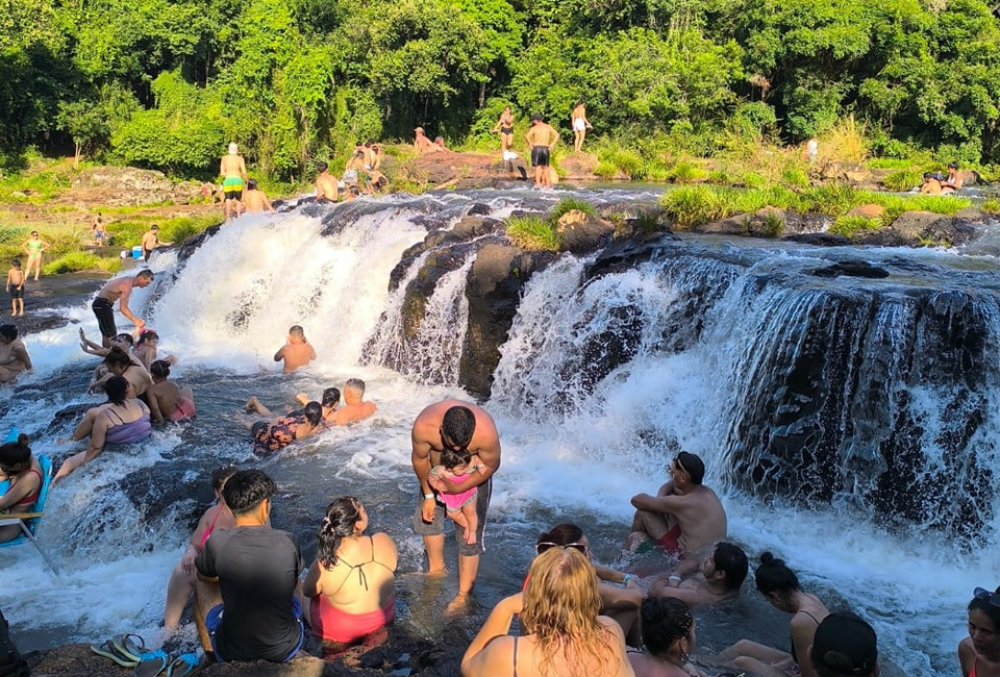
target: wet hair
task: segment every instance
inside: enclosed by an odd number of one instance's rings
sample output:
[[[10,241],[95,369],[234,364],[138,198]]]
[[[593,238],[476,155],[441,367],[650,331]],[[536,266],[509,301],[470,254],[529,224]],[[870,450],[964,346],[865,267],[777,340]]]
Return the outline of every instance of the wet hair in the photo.
[[[705,469],[704,463],[700,457],[690,452],[682,451],[677,456],[675,460],[690,477],[692,484],[697,485],[701,485],[704,477]]]
[[[131,347],[134,343],[134,338],[130,333],[124,332],[120,333],[114,337],[115,339],[126,343]]]
[[[107,367],[111,368],[118,367],[126,368],[133,363],[132,362],[128,354],[118,347],[112,347],[107,355],[105,356],[104,363]]]
[[[454,446],[465,447],[471,442],[476,427],[475,415],[468,407],[460,406],[455,406],[448,409],[445,413],[442,420],[442,433]]]
[[[20,268],[22,264],[20,260],[16,258],[12,260],[12,264],[14,268]]]
[[[0,465],[5,469],[8,474],[18,474],[27,470],[31,467],[31,450],[28,445],[29,439],[28,435],[20,433],[16,442],[10,442],[0,445]]]
[[[552,548],[537,556],[532,562],[524,594],[520,622],[524,633],[534,635],[539,654],[539,672],[546,674],[551,661],[558,656],[565,656],[568,662],[568,674],[604,673],[615,658],[607,649],[615,637],[615,632],[599,623],[598,616],[601,604],[595,571],[586,557],[575,549]]]
[[[304,332],[303,328],[299,325],[292,325],[288,331],[289,335],[299,337],[304,337]]]
[[[440,464],[449,470],[453,470],[456,466],[469,464],[471,460],[471,454],[466,450],[457,450],[446,448],[442,452],[440,458]]]
[[[152,376],[158,378],[167,378],[170,374],[170,364],[164,360],[156,360],[151,363],[149,371]]]
[[[327,171],[328,167],[327,163],[323,162],[319,162],[316,166],[318,171],[322,173]]]
[[[976,610],[981,612],[988,616],[993,623],[996,630],[1000,631],[1000,606],[995,605],[990,597],[982,598],[975,596],[969,603],[967,609],[969,612]],[[1000,587],[998,587],[994,594],[1000,596]]]
[[[322,406],[319,402],[311,401],[303,409],[306,420],[314,426],[319,424],[323,415]]]
[[[250,190],[256,190],[257,188],[257,183],[256,179],[248,179],[247,185],[247,189]]]
[[[251,512],[264,500],[268,499],[276,493],[277,487],[274,481],[266,474],[258,469],[236,471],[229,479],[223,489],[223,499],[234,515],[242,515]]]
[[[758,591],[765,595],[776,593],[783,596],[802,590],[797,577],[792,570],[788,568],[783,560],[776,558],[770,551],[766,551],[760,555],[759,564],[755,572],[755,580]]]
[[[694,619],[688,605],[682,600],[666,597],[648,597],[642,601],[640,615],[643,641],[651,654],[661,657],[668,655],[674,644],[679,640],[689,636],[694,624]]]
[[[214,491],[221,491],[228,480],[239,470],[237,466],[233,465],[226,465],[215,469],[212,473],[211,478],[212,487]]]
[[[154,273],[148,269],[144,269],[135,275],[136,278],[147,278],[150,280],[154,280]]]
[[[317,558],[322,565],[328,568],[334,566],[337,562],[336,552],[343,538],[354,533],[356,523],[360,517],[361,504],[356,498],[348,496],[339,498],[330,503],[318,531],[318,543]]]
[[[536,545],[544,543],[551,543],[558,546],[565,546],[572,543],[578,543],[584,536],[584,532],[579,526],[569,523],[565,523],[555,526],[550,530],[539,535]]]
[[[362,379],[354,378],[349,378],[345,383],[345,390],[354,390],[363,396],[366,388],[366,384]]]
[[[16,339],[18,335],[18,331],[15,325],[11,324],[2,324],[0,327],[0,336],[1,336],[12,341]]]
[[[947,165],[948,169],[956,169],[956,171],[959,167],[958,163],[953,161],[954,162],[951,162]]]
[[[713,555],[714,568],[725,573],[725,587],[730,590],[739,590],[748,575],[749,565],[747,556],[743,549],[733,543],[721,542],[716,545]]]
[[[325,407],[333,407],[337,405],[341,398],[341,393],[339,389],[335,387],[331,387],[324,390],[322,394],[322,399],[321,404]]]
[[[536,113],[531,116],[531,122],[539,122],[543,120],[543,118],[541,114]]]
[[[138,345],[142,345],[144,343],[149,340],[159,340],[159,334],[152,330],[145,330],[140,333],[138,340]]]
[[[124,377],[115,375],[111,377],[105,382],[104,387],[108,402],[118,405],[124,405],[127,398],[129,383]]]

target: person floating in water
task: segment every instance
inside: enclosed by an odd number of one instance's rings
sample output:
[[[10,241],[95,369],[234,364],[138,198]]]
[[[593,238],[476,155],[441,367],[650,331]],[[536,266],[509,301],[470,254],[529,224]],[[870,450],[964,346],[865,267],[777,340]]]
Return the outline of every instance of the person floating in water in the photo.
[[[303,439],[324,429],[322,417],[322,405],[318,402],[310,402],[303,409],[272,421],[258,421],[251,426],[251,434],[253,438],[253,452],[259,456],[268,456],[282,449],[297,440]]]
[[[316,358],[316,353],[312,345],[308,343],[302,327],[294,324],[289,330],[286,344],[275,353],[274,362],[284,362],[283,373],[291,373],[304,366]]]

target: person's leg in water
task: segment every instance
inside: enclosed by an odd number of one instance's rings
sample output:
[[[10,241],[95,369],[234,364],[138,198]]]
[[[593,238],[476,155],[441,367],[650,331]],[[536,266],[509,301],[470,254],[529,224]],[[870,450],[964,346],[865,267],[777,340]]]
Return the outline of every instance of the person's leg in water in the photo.
[[[172,572],[168,584],[166,604],[164,614],[164,627],[170,631],[177,630],[181,617],[195,587],[197,576],[193,566],[194,557],[191,553],[197,554],[193,547],[189,547]],[[191,562],[188,568],[186,560]]]

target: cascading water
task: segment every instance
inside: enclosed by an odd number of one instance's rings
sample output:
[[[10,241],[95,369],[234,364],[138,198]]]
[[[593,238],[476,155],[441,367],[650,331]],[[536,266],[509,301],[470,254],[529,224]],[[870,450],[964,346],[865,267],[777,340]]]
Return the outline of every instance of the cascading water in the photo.
[[[518,586],[538,532],[559,521],[576,520],[587,529],[599,560],[614,563],[631,514],[629,496],[657,488],[675,451],[684,447],[702,456],[730,514],[731,535],[753,553],[773,548],[833,607],[851,606],[874,622],[890,674],[934,675],[950,672],[971,588],[995,585],[997,516],[995,418],[998,267],[993,260],[933,252],[819,250],[788,244],[697,238],[552,261],[527,281],[499,358],[487,407],[496,417],[504,446],[477,595],[485,606]],[[5,576],[0,605],[30,646],[100,638],[124,631],[155,632],[167,576],[208,496],[207,473],[223,461],[263,467],[281,486],[273,520],[301,537],[309,557],[321,510],[335,496],[353,493],[366,502],[374,526],[391,534],[401,548],[400,598],[424,634],[440,633],[439,608],[421,598],[421,544],[409,527],[415,487],[409,460],[409,429],[416,414],[431,401],[457,395],[463,354],[485,322],[463,292],[485,251],[494,257],[502,236],[490,233],[453,234],[469,210],[494,216],[552,205],[552,194],[484,191],[296,208],[290,215],[246,217],[221,229],[181,262],[174,253],[158,254],[151,262],[159,280],[134,300],[161,335],[161,352],[180,355],[174,377],[195,389],[200,418],[189,426],[158,429],[149,441],[129,450],[108,450],[53,491],[41,538],[67,570],[57,589],[50,587],[29,547],[2,551]],[[27,337],[37,372],[7,393],[1,425],[16,424],[34,436],[38,450],[62,456],[75,448],[57,441],[93,399],[82,395],[90,364],[76,350],[75,326]],[[251,393],[279,411],[300,391],[313,395],[352,376],[364,377],[379,414],[360,425],[329,430],[264,461],[252,458],[241,405]],[[761,605],[749,594],[731,609],[703,612],[698,631],[706,651],[761,631]],[[291,324],[302,324],[320,359],[300,374],[276,375],[271,357]],[[860,255],[891,273],[886,279],[820,278],[813,271]],[[64,313],[93,332],[95,323],[87,307]],[[630,194],[589,194],[585,198],[627,204]],[[771,634],[780,642],[788,620],[776,619]]]

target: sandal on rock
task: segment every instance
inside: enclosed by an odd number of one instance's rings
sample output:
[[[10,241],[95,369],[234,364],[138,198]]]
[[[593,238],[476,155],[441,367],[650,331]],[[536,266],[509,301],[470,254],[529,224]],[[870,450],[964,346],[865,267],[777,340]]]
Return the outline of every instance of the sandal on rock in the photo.
[[[138,662],[146,651],[144,640],[142,637],[136,634],[122,634],[112,637],[111,642],[118,654],[126,658],[131,661]]]
[[[185,677],[190,674],[200,666],[200,660],[194,653],[185,653],[173,659],[167,668],[166,673],[166,677]]]
[[[168,656],[163,650],[157,650],[142,654],[138,663],[133,673],[134,677],[156,677],[162,673],[166,668],[168,664]]]
[[[90,650],[96,654],[108,658],[121,667],[136,667],[139,663],[138,659],[127,658],[118,653],[112,641],[110,639],[99,645],[90,645]]]

